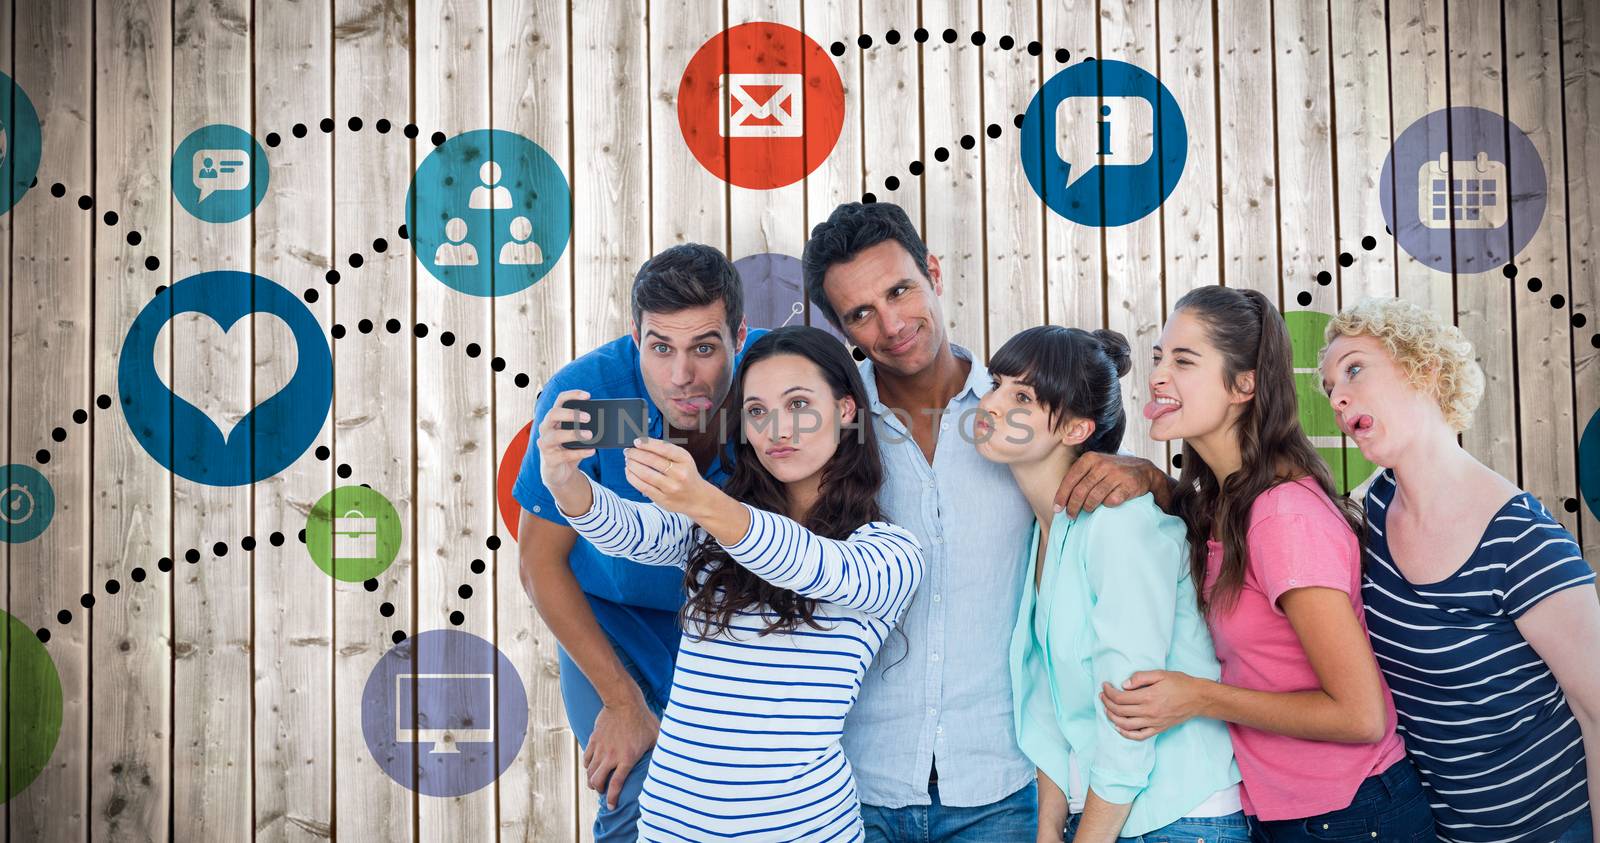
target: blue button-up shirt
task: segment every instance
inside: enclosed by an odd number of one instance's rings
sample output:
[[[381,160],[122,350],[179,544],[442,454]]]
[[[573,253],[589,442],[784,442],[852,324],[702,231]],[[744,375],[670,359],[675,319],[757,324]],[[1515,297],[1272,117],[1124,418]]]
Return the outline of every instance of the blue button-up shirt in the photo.
[[[1034,514],[1006,466],[985,460],[977,451],[973,431],[978,402],[991,386],[989,372],[967,349],[951,345],[957,356],[972,361],[970,376],[939,419],[935,455],[931,467],[904,422],[881,402],[871,361],[860,365],[887,471],[879,500],[888,520],[911,531],[923,546],[926,566],[923,583],[899,624],[905,636],[891,635],[866,676],[857,703],[847,719],[843,743],[855,772],[862,803],[888,808],[930,804],[927,779],[936,760],[941,804],[960,807],[990,805],[1032,782],[1036,768],[1019,749],[1015,732],[1009,668],[1009,645],[1023,591],[1026,555]]]

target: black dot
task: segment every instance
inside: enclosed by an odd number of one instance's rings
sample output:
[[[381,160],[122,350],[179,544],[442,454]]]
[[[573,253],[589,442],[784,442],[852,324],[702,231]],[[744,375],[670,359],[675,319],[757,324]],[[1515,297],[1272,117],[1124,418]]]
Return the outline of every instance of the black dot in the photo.
[[[1566,300],[1561,294],[1557,293],[1551,297],[1550,303],[1553,308],[1558,310],[1564,308],[1566,304]]]
[[[1174,454],[1172,458],[1172,462],[1175,467],[1181,468],[1182,464],[1182,454]]]
[[[401,239],[409,239],[408,230],[408,226],[404,224],[399,226],[397,233]]]
[[[428,334],[429,330],[426,324],[418,322],[414,325],[413,330],[414,335],[418,338],[425,338]]]
[[[385,323],[385,328],[389,333],[394,334],[398,333],[401,329],[401,323],[396,319],[390,318]]]
[[[49,462],[51,458],[51,453],[46,449],[41,449],[36,452],[35,459],[41,464],[45,464]]]
[[[72,417],[75,424],[85,424],[88,418],[87,410],[81,409],[74,410]]]
[[[1014,115],[1012,122],[1016,128],[1021,128],[1025,121],[1026,117],[1025,113],[1021,113]]]
[[[924,171],[924,165],[922,161],[918,160],[910,163],[908,169],[912,176],[921,176]]]
[[[852,347],[851,353],[853,358],[854,359],[859,362],[866,360],[866,354],[858,347]]]
[[[70,623],[72,619],[72,613],[68,610],[64,609],[57,612],[57,622],[64,625]]]
[[[884,183],[886,190],[893,191],[898,189],[900,185],[899,179],[894,176],[890,176],[885,179]]]
[[[104,589],[107,594],[116,594],[120,592],[121,586],[118,580],[114,579],[110,579],[105,584]]]
[[[304,300],[308,303],[315,303],[319,297],[318,291],[314,288],[308,288],[303,293]]]
[[[450,622],[452,625],[459,626],[464,622],[464,614],[458,610],[456,611],[452,611],[449,617]]]
[[[96,405],[102,410],[110,408],[112,400],[108,394],[102,394],[96,397]]]
[[[276,147],[281,143],[281,138],[275,131],[267,134],[265,138],[266,144],[270,147]]]
[[[170,572],[173,566],[173,560],[169,557],[162,557],[157,564],[158,570],[162,572]]]
[[[114,211],[106,211],[103,216],[103,223],[109,226],[113,226],[117,224],[119,220],[118,214]]]
[[[376,592],[379,587],[379,581],[374,578],[369,578],[363,582],[363,588],[368,592]]]
[[[330,284],[337,284],[340,280],[341,276],[337,269],[330,269],[325,274],[325,281]]]
[[[919,27],[913,33],[914,40],[919,43],[925,43],[929,37],[929,33],[925,28]]]
[[[402,630],[395,630],[391,636],[392,641],[396,644],[403,642],[406,638],[406,633]]]
[[[297,535],[297,539],[301,544],[305,544],[307,540],[306,530],[302,528],[298,531]]]
[[[1581,313],[1574,313],[1571,318],[1571,324],[1577,328],[1583,328],[1586,324],[1586,316]]]
[[[57,442],[61,442],[65,440],[67,434],[65,429],[61,427],[57,427],[52,430],[51,435],[52,439]]]
[[[947,148],[941,146],[935,149],[934,156],[936,161],[943,162],[948,161],[950,154]]]
[[[964,149],[970,150],[974,148],[976,141],[974,137],[969,134],[962,137],[959,142],[960,146]]]
[[[899,43],[901,39],[900,33],[896,30],[891,29],[885,34],[885,42],[891,45],[895,45]]]
[[[1517,277],[1518,271],[1516,266],[1508,263],[1503,267],[1502,272],[1504,276],[1509,279]]]
[[[375,252],[382,253],[387,252],[388,244],[386,240],[382,238],[378,238],[373,241],[372,247]]]
[[[448,347],[453,345],[456,341],[456,337],[452,331],[444,331],[439,335],[439,340],[442,345]]]
[[[130,573],[130,578],[136,583],[144,582],[147,576],[146,570],[141,567],[135,567]]]
[[[1305,291],[1303,291],[1298,294],[1297,299],[1298,303],[1302,306],[1309,306],[1312,301],[1312,297],[1310,293]]]
[[[990,139],[995,139],[999,138],[1002,132],[1002,127],[997,124],[990,124],[987,128],[986,133]]]
[[[481,574],[485,571],[486,567],[484,560],[480,559],[474,559],[470,564],[470,568],[474,574]]]
[[[219,541],[214,544],[212,550],[214,556],[221,557],[226,556],[229,549],[228,545],[224,542]]]
[[[1037,41],[1030,41],[1026,48],[1029,55],[1034,56],[1038,56],[1042,54],[1042,44]]]
[[[1568,498],[1563,501],[1563,508],[1569,513],[1578,511],[1578,501],[1573,498]]]
[[[959,36],[955,29],[946,28],[941,36],[945,43],[950,44],[955,43]]]
[[[375,124],[375,129],[381,134],[387,134],[391,129],[392,124],[387,118],[380,118]]]
[[[79,601],[80,605],[84,608],[91,608],[95,605],[96,599],[91,593],[85,593],[80,596]]]
[[[489,550],[494,551],[498,550],[501,545],[501,539],[496,535],[490,535],[486,540],[486,546]]]
[[[191,564],[196,564],[200,559],[200,552],[196,548],[191,548],[186,551],[184,557],[187,562]]]
[[[87,195],[81,195],[78,200],[78,206],[83,210],[89,210],[93,205],[93,200],[91,196]]]
[[[340,323],[335,323],[330,330],[331,336],[336,340],[344,338],[347,332],[345,326]]]
[[[302,138],[306,136],[307,132],[307,127],[302,123],[297,123],[292,127],[291,132],[296,138]]]
[[[1341,252],[1338,258],[1338,263],[1343,267],[1348,267],[1352,265],[1354,261],[1354,257],[1348,252]]]
[[[461,599],[470,599],[473,592],[471,586],[467,584],[461,584],[458,589],[458,594]]]
[[[830,52],[835,56],[841,56],[846,52],[847,48],[843,42],[837,41],[830,46]]]
[[[254,537],[247,535],[241,539],[240,543],[241,549],[247,552],[252,552],[256,546],[256,541]]]
[[[136,231],[130,231],[126,236],[126,242],[130,245],[138,245],[142,240],[142,236],[140,232]]]
[[[374,328],[374,326],[371,320],[363,318],[358,324],[358,330],[365,335],[371,333]]]
[[[334,130],[335,124],[331,117],[324,117],[319,122],[319,128],[325,133],[330,133]]]
[[[506,364],[503,358],[497,356],[491,359],[491,369],[496,372],[501,372],[506,368]]]
[[[325,461],[331,457],[331,450],[325,445],[319,445],[315,450],[315,455],[318,460]]]
[[[275,531],[269,535],[269,542],[272,546],[277,547],[284,545],[285,538],[281,532]]]
[[[363,122],[359,116],[351,116],[347,122],[348,127],[352,131],[358,131],[363,127]]]
[[[55,182],[50,189],[51,194],[56,198],[61,198],[65,196],[66,190],[65,185],[59,182]]]
[[[1369,251],[1374,249],[1377,243],[1376,238],[1369,235],[1363,237],[1361,241],[1362,248]]]
[[[48,629],[41,627],[36,632],[36,636],[41,643],[48,643],[51,637],[51,634]]]
[[[154,271],[158,269],[160,265],[159,259],[155,256],[148,256],[145,261],[144,264],[147,270]]]
[[[431,135],[430,139],[435,147],[442,146],[446,140],[446,135],[442,132],[436,131]]]
[[[1538,293],[1542,288],[1542,280],[1536,277],[1532,277],[1527,282],[1527,287],[1530,293]]]
[[[998,42],[1000,49],[1009,51],[1015,47],[1015,39],[1008,34],[1000,38]]]
[[[1317,273],[1316,280],[1319,285],[1326,286],[1332,283],[1332,276],[1330,272],[1326,270],[1322,270]]]
[[[981,30],[973,32],[970,37],[971,43],[977,46],[982,46],[986,41],[986,35]]]
[[[385,602],[380,605],[379,612],[384,617],[391,617],[395,612],[395,608],[393,604],[389,602]]]
[[[519,388],[526,388],[531,383],[529,376],[525,373],[518,373],[514,379],[514,384]]]
[[[352,472],[350,465],[346,464],[340,464],[336,469],[336,474],[342,479],[347,479],[351,476]]]
[[[1591,337],[1590,341],[1592,346],[1600,350],[1600,332]]]
[[[481,347],[476,343],[469,343],[465,348],[465,352],[469,358],[475,358],[479,356],[481,352]]]
[[[348,262],[351,267],[359,268],[364,264],[364,257],[359,253],[353,253],[348,257]]]
[[[858,46],[862,49],[870,48],[873,42],[870,36],[871,35],[863,34],[858,37],[857,42]]]
[[[1055,51],[1055,58],[1058,63],[1065,63],[1069,61],[1071,55],[1070,51],[1064,48],[1060,48]]]
[[[403,134],[408,138],[416,138],[419,133],[418,127],[412,123],[407,123],[403,129]]]

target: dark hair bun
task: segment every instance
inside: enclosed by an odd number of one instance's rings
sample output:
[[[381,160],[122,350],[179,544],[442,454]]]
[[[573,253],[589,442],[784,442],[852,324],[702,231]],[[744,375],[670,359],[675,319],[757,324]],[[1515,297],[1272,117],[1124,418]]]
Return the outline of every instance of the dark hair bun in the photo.
[[[1113,364],[1119,378],[1127,375],[1131,370],[1131,347],[1125,336],[1119,332],[1108,329],[1097,329],[1091,333],[1099,342],[1102,348]]]

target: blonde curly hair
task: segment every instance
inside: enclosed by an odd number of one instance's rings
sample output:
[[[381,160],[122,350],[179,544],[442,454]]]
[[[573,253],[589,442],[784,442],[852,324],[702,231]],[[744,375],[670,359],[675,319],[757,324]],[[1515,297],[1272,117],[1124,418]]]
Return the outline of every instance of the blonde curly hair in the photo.
[[[1484,391],[1484,374],[1475,360],[1473,346],[1457,327],[1443,321],[1434,313],[1416,304],[1391,297],[1367,298],[1340,311],[1327,325],[1324,338],[1328,344],[1340,336],[1370,336],[1378,339],[1405,373],[1412,386],[1429,394],[1438,403],[1448,424],[1457,432],[1466,430]],[[1319,355],[1319,365],[1327,350],[1326,344]]]

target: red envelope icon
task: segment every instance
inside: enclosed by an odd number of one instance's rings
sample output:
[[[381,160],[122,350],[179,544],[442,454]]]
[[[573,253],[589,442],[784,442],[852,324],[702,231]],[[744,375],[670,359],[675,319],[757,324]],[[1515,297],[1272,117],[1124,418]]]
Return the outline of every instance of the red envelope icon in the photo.
[[[719,129],[724,138],[746,138],[801,137],[804,133],[802,94],[805,79],[801,74],[729,73],[721,77],[722,87],[727,93],[727,110],[720,112]]]

